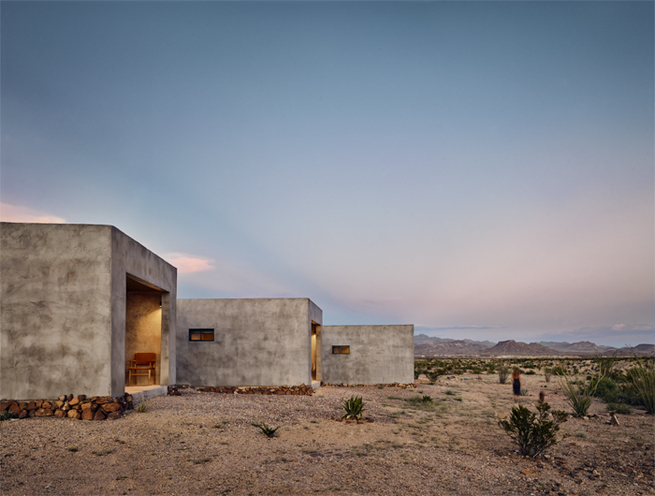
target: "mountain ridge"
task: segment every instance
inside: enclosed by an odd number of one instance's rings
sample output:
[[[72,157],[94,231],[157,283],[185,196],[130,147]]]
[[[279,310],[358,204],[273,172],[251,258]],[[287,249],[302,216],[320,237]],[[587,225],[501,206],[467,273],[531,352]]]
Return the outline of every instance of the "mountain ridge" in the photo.
[[[562,356],[566,355],[593,356],[600,354],[616,354],[616,356],[630,356],[635,353],[639,355],[655,355],[655,344],[642,343],[634,347],[626,347],[618,348],[602,345],[598,345],[589,341],[581,341],[570,343],[565,341],[561,342],[546,341],[527,343],[510,340],[501,341],[496,343],[487,340],[479,341],[468,339],[459,340],[429,336],[425,334],[414,335],[414,348],[415,356],[435,356],[468,355],[492,356],[503,355],[548,356]]]

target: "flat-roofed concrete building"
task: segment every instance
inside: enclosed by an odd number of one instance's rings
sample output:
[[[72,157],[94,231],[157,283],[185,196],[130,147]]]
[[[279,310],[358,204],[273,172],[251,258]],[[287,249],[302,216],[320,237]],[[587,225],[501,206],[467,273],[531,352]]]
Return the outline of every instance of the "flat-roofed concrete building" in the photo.
[[[331,326],[325,325],[322,330],[321,354],[322,358],[322,382],[329,384],[367,385],[380,384],[414,384],[414,344],[413,339],[414,325],[347,325]]]
[[[178,324],[177,329],[177,379],[180,384],[189,384],[194,386],[296,386],[321,380],[321,340],[322,310],[308,298],[264,298],[260,299],[179,299],[177,307]]]
[[[113,226],[99,225],[1,223],[0,230],[0,397],[15,399],[53,398],[66,393],[117,396],[124,394],[129,362],[136,352],[156,353],[155,385],[176,384],[175,340],[177,269]]]

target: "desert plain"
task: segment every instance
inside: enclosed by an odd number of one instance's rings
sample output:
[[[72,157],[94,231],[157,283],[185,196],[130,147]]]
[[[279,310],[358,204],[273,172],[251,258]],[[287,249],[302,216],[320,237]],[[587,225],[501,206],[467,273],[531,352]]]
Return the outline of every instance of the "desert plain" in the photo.
[[[192,388],[181,390],[181,395],[151,399],[145,414],[133,410],[118,420],[84,421],[51,417],[7,420],[0,423],[0,492],[4,495],[224,495],[589,495],[630,495],[653,494],[655,418],[637,407],[629,414],[617,414],[619,425],[610,425],[606,404],[595,397],[586,418],[569,416],[557,435],[558,442],[535,459],[518,456],[516,445],[497,423],[515,406],[510,383],[500,385],[497,373],[467,374],[442,376],[432,385],[422,376],[416,388],[374,387],[319,387],[313,396],[272,396],[207,393]],[[547,383],[543,374],[523,375],[526,394],[519,401],[533,410],[541,390],[552,408],[570,412],[555,378]],[[364,397],[366,422],[340,421],[343,400],[355,395]],[[279,427],[274,437],[268,439],[254,423]],[[411,400],[426,395],[432,399],[428,403]]]

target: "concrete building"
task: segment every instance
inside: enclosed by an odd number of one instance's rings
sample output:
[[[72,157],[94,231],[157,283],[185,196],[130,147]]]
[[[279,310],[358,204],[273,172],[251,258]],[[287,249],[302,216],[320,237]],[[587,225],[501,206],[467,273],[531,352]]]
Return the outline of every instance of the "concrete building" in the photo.
[[[1,223],[0,228],[0,398],[21,399],[53,398],[67,393],[117,397],[126,392],[129,362],[138,353],[155,353],[155,385],[189,384],[195,386],[295,386],[323,382],[333,384],[413,383],[413,326],[323,326],[322,310],[308,298],[242,299],[177,299],[177,269],[113,226],[89,225]],[[137,377],[134,386],[145,386],[147,377]],[[164,388],[147,394],[166,394]]]
[[[414,325],[359,325],[353,326],[343,325],[341,326],[324,326],[322,330],[322,341],[321,346],[323,382],[330,384],[341,384],[364,385],[397,383],[404,384],[414,384],[414,344],[413,339]]]
[[[179,299],[177,307],[177,383],[197,386],[295,386],[321,380],[321,340],[322,310],[307,298],[280,298],[274,299]]]
[[[53,398],[66,393],[120,396],[125,391],[128,362],[136,352],[156,352],[156,385],[176,384],[175,340],[177,269],[114,227],[98,225],[33,224],[1,223],[0,230],[0,397],[18,399]]]

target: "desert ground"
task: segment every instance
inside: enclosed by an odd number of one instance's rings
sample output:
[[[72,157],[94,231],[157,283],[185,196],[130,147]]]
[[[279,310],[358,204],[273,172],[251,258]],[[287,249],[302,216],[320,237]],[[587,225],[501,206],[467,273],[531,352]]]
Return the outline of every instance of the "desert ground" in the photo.
[[[147,413],[132,411],[118,420],[97,422],[55,418],[14,419],[1,422],[0,491],[3,495],[44,494],[192,495],[219,494],[242,495],[276,494],[393,495],[627,495],[654,494],[654,417],[637,408],[630,415],[618,415],[620,426],[610,425],[605,403],[595,398],[587,419],[572,417],[560,428],[558,443],[535,460],[517,456],[515,444],[498,425],[498,419],[509,412],[514,403],[510,384],[499,384],[497,374],[466,374],[441,377],[434,385],[421,383],[414,389],[379,387],[320,387],[313,396],[278,396],[232,395],[183,390],[181,395],[151,399]],[[555,380],[547,383],[543,375],[523,375],[524,386],[529,392],[519,400],[532,409],[540,391],[546,391],[546,400],[555,409],[569,410]],[[367,423],[335,421],[342,413],[341,400],[354,394],[365,398]],[[268,438],[252,423],[266,423],[279,428],[274,438]],[[424,406],[405,401],[427,394],[433,402]]]

